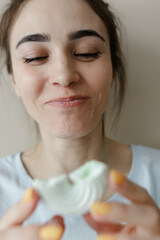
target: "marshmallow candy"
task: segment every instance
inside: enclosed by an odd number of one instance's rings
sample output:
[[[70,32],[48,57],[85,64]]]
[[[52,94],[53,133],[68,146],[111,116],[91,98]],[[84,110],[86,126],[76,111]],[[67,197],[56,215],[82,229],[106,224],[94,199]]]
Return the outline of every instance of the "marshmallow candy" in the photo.
[[[95,160],[90,160],[83,165],[77,169],[68,174],[63,174],[53,178],[45,179],[38,178],[34,180],[33,186],[37,191],[44,202],[53,210],[58,214],[76,215],[80,215],[88,212],[93,202],[97,201],[102,200],[106,192],[107,188],[107,179],[106,179],[108,167],[105,163]]]

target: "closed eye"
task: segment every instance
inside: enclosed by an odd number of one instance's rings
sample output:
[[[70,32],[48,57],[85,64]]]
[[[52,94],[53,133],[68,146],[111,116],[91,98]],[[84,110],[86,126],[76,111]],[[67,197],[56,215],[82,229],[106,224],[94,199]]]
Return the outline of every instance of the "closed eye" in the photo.
[[[40,62],[48,58],[48,56],[44,56],[40,57],[28,58],[24,58],[24,62],[27,63],[33,62],[36,61]]]
[[[102,53],[98,52],[93,52],[95,53],[74,53],[74,57],[75,57],[83,61],[91,61],[93,59],[97,59],[100,55]],[[29,63],[33,62],[37,63],[36,62],[40,63],[47,59],[49,57],[47,56],[43,56],[39,57],[29,58],[24,58],[24,63]]]
[[[87,58],[85,59],[90,58],[98,58],[100,56],[100,52],[96,52],[94,53],[74,53],[74,56],[76,57],[83,58]]]

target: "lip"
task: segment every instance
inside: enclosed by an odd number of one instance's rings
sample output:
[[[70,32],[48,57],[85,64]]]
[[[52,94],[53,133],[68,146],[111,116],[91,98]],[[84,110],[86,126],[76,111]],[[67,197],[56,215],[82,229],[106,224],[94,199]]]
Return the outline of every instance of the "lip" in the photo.
[[[71,107],[75,107],[84,103],[89,99],[89,96],[85,95],[75,95],[73,96],[65,97],[53,99],[46,102],[46,104],[58,107],[68,108]]]

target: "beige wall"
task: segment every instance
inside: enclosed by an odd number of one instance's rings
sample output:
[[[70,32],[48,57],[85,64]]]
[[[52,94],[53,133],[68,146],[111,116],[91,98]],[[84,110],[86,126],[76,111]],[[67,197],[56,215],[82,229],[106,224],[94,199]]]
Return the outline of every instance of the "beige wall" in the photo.
[[[111,135],[113,137],[123,142],[130,143],[141,144],[150,146],[160,148],[160,93],[159,95],[160,89],[160,0],[109,0],[119,16],[124,26],[124,48],[128,61],[128,65],[129,69],[128,74],[128,91],[126,101],[117,132]],[[17,152],[29,148],[35,141],[35,133],[33,130],[33,122],[26,122],[26,115],[20,102],[9,89],[4,82],[9,83],[9,80],[5,73],[0,75],[0,156]],[[1,9],[7,1],[5,0],[0,0],[0,7]]]

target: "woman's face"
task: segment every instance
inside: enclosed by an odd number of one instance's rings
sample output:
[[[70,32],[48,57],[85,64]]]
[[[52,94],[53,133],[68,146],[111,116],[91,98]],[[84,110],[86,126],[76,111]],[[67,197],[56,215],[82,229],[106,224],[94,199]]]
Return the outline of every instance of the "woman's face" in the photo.
[[[30,0],[22,9],[13,25],[10,37],[10,47],[13,71],[12,78],[16,94],[21,97],[27,111],[38,123],[40,127],[46,130],[51,134],[57,137],[75,137],[84,136],[98,126],[106,107],[113,78],[112,71],[112,67],[108,36],[104,24],[96,14],[84,0]]]

